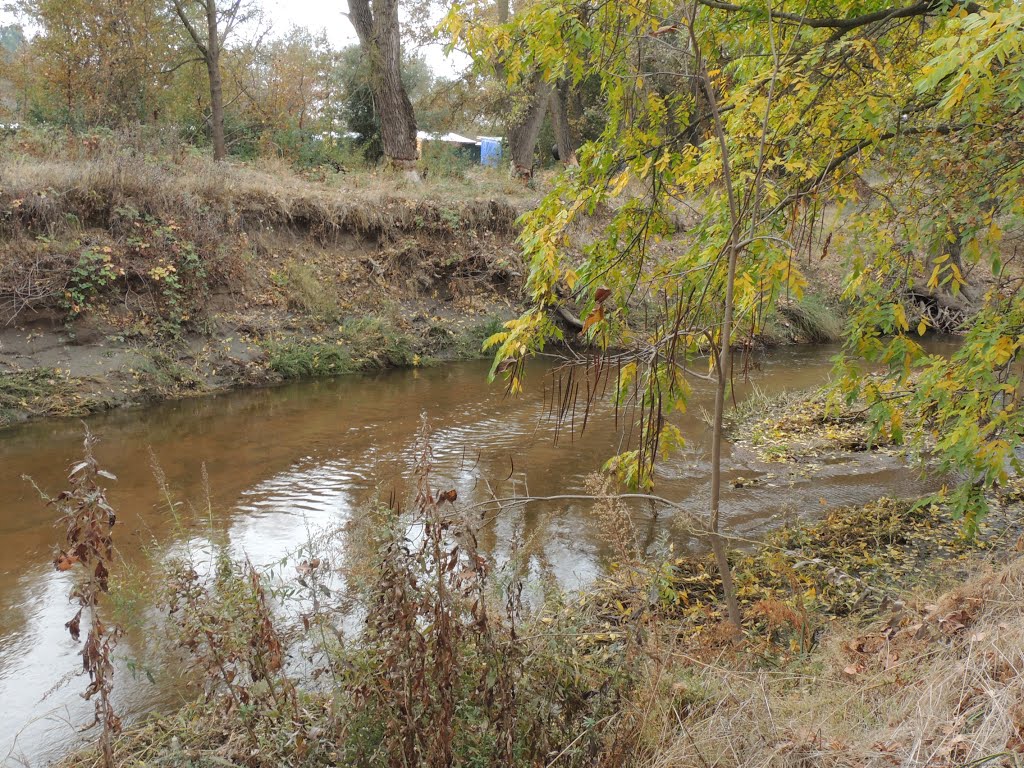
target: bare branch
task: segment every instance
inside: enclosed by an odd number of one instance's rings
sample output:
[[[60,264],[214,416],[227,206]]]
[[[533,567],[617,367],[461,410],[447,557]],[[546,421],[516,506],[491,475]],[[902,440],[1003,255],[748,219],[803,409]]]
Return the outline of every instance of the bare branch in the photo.
[[[818,18],[782,11],[770,11],[771,18],[795,23],[814,28],[822,28],[847,31],[878,22],[887,20],[928,15],[939,10],[942,4],[937,0],[925,0],[908,6],[887,8],[850,18]],[[741,12],[753,15],[761,15],[765,12],[759,7],[750,7],[717,0],[697,0],[700,4],[711,8],[733,12]],[[981,7],[974,2],[961,6],[970,13],[980,12]]]
[[[205,60],[209,55],[209,51],[206,44],[203,40],[194,26],[189,19],[182,0],[172,0],[175,13],[179,18],[196,47]]]

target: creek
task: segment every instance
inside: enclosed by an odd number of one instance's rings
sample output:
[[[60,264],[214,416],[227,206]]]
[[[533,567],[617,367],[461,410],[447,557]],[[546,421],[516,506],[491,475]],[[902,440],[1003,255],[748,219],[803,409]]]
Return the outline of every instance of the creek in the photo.
[[[484,501],[490,493],[546,495],[579,493],[621,440],[613,408],[605,401],[590,414],[585,433],[572,436],[563,428],[557,443],[543,392],[551,387],[543,362],[530,367],[524,396],[505,399],[502,385],[486,383],[487,363],[473,362],[301,383],[105,413],[86,420],[100,440],[96,452],[102,466],[118,476],[108,495],[119,516],[114,534],[121,556],[137,567],[144,549],[167,553],[213,528],[256,564],[270,563],[299,548],[315,531],[351,520],[377,498],[408,498],[421,413],[428,417],[433,430],[434,486],[456,489],[461,503]],[[0,432],[0,759],[6,765],[44,765],[84,737],[76,728],[91,720],[91,704],[82,700],[80,645],[71,640],[63,624],[74,614],[67,597],[72,575],[55,571],[51,562],[59,534],[54,507],[46,506],[26,476],[52,495],[63,489],[67,467],[81,454],[82,424],[74,420],[37,422]],[[925,491],[926,481],[894,457],[863,452],[804,471],[791,465],[763,464],[749,451],[726,446],[723,527],[730,532],[752,538],[787,521],[818,516],[837,506],[863,503],[883,495],[910,496]],[[515,537],[531,542],[531,566],[570,588],[584,586],[602,573],[613,554],[587,503],[552,502],[516,506],[495,517],[481,532],[481,546],[500,561]],[[708,429],[700,411],[713,403],[711,383],[695,382],[688,413],[677,421],[688,441],[685,450],[658,466],[656,491],[700,515],[709,498]],[[756,357],[748,380],[737,384],[737,399],[756,387],[768,393],[822,385],[830,372],[834,346],[780,348]],[[129,717],[158,706],[173,706],[184,695],[174,677],[134,675],[121,663],[115,685],[118,710]],[[648,549],[669,541],[679,550],[697,546],[670,514],[640,503],[632,511],[636,533]],[[157,464],[177,498],[214,510],[212,520],[183,524],[169,513],[153,473]],[[131,633],[117,651],[123,659],[134,657]],[[762,481],[735,489],[730,483],[740,477]]]

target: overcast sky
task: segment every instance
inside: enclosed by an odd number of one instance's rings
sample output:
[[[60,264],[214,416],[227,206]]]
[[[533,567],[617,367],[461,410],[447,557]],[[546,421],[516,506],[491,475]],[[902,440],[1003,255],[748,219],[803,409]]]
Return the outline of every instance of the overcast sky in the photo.
[[[293,26],[304,27],[313,32],[325,31],[333,45],[339,47],[357,42],[355,32],[343,12],[347,11],[347,0],[261,0],[264,9],[275,36],[283,35]],[[446,59],[440,44],[423,47],[421,52],[436,73],[449,76],[469,65],[466,57],[457,54],[453,59]],[[0,23],[9,23],[14,17],[0,9]]]
[[[275,34],[282,35],[292,26],[304,27],[314,32],[325,30],[332,44],[339,47],[356,42],[356,34],[344,13],[347,9],[347,0],[270,0],[261,0]],[[450,75],[468,66],[468,58],[458,53],[446,60],[442,45],[429,45],[420,51],[436,73]]]
[[[347,11],[347,3],[343,0],[263,0],[263,5],[276,34],[283,34],[291,26],[304,27],[314,32],[322,30],[326,31],[331,42],[338,47],[355,42],[357,36],[342,11]]]

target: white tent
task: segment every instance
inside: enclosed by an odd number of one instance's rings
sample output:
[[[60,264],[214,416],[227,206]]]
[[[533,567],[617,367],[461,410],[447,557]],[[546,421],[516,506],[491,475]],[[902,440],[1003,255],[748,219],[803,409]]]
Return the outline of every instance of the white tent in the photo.
[[[480,142],[475,139],[451,132],[444,134],[434,134],[423,131],[417,131],[417,141],[436,141],[446,143],[480,146]]]

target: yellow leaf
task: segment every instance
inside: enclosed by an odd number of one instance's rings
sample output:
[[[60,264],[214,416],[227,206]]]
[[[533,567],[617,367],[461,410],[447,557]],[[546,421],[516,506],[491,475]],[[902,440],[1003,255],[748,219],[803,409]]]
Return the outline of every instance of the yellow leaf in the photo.
[[[629,174],[628,170],[623,170],[612,182],[610,186],[610,193],[613,195],[617,195],[622,192],[629,180]],[[649,158],[647,168],[650,164],[650,160]],[[641,175],[646,175],[646,167],[644,173]]]
[[[995,348],[995,361],[997,365],[1005,365],[1013,356],[1015,345],[1011,338],[1003,336],[997,342]]]
[[[909,326],[903,306],[897,303],[894,307],[894,319],[897,327],[901,330],[905,331],[909,329]]]

